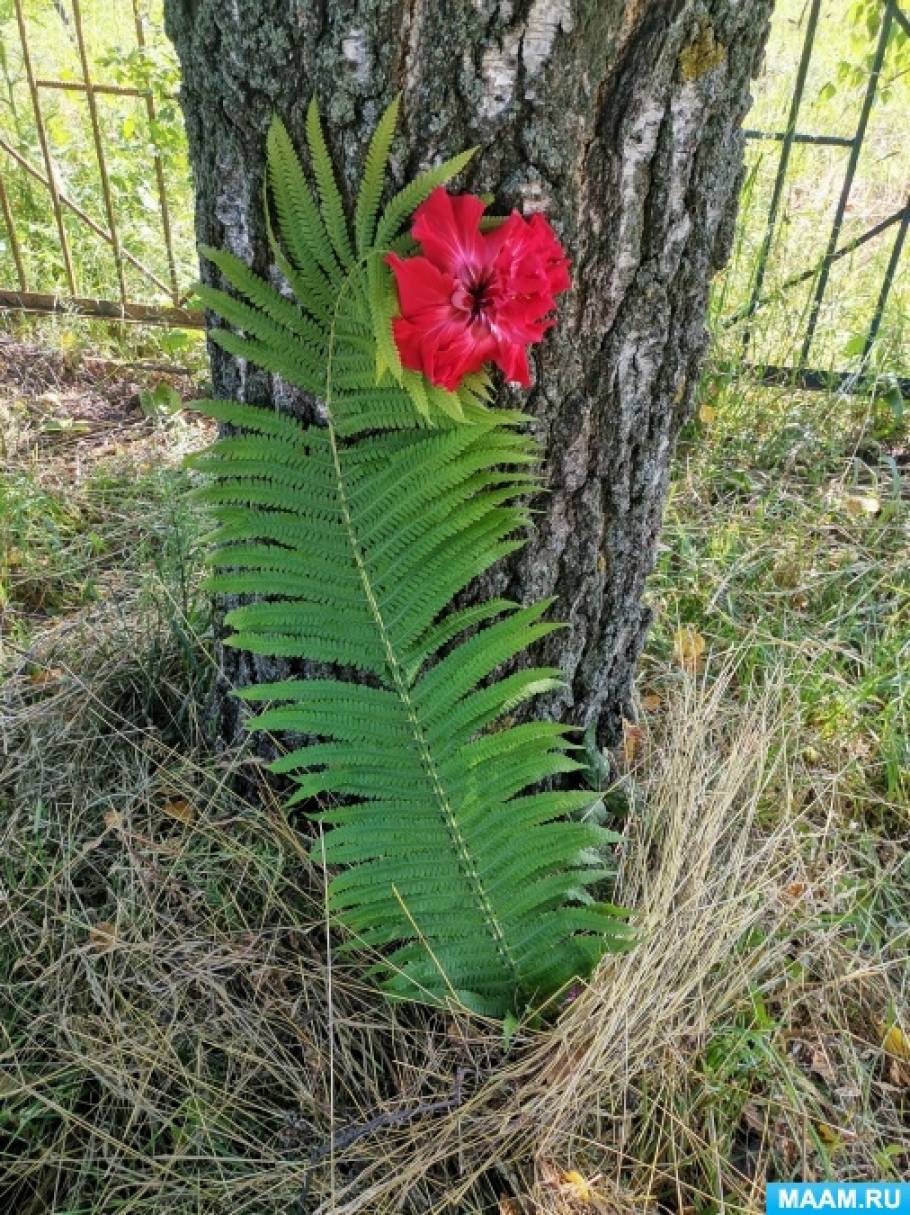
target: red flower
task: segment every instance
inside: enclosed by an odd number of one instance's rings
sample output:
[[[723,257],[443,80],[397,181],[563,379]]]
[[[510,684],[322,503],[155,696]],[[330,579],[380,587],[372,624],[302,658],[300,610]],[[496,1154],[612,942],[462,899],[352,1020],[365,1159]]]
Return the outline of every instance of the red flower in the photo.
[[[555,294],[569,288],[570,281],[565,253],[546,218],[536,213],[528,221],[515,211],[497,228],[482,233],[479,226],[485,204],[473,194],[450,195],[441,186],[416,210],[411,232],[422,247],[422,254],[404,259],[390,253],[386,259],[395,275],[401,314],[394,320],[394,336],[404,367],[424,373],[432,383],[454,391],[465,375],[477,371],[489,360],[499,365],[508,380],[527,387],[530,382],[526,345],[540,341],[554,320],[548,316],[555,306]]]

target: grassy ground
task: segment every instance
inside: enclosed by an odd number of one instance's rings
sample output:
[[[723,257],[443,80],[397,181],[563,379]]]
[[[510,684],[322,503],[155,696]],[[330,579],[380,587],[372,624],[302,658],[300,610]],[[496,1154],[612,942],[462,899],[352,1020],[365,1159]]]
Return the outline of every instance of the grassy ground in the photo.
[[[765,1177],[900,1178],[910,1169],[908,773],[907,449],[888,410],[711,380],[680,454],[652,599],[658,616],[639,680],[639,724],[628,727],[613,804],[628,811],[620,890],[637,915],[642,942],[631,956],[609,960],[550,1030],[521,1027],[506,1046],[495,1026],[385,1007],[360,985],[358,967],[328,951],[319,877],[271,799],[250,806],[230,791],[231,768],[244,757],[210,755],[205,714],[212,659],[208,609],[196,590],[198,521],[183,499],[179,456],[207,436],[176,404],[177,376],[7,347],[2,429],[4,686],[0,706],[0,941],[0,1194],[7,1211],[61,1215],[430,1211],[522,1213],[758,1212]]]
[[[178,76],[174,52],[164,33],[160,0],[139,6],[146,15],[146,50],[137,50],[132,0],[81,0],[90,70],[96,82],[151,89],[157,112],[150,123],[143,100],[105,93],[98,98],[111,195],[123,246],[157,277],[158,285],[132,263],[125,266],[127,292],[132,300],[166,304],[170,277],[152,153],[162,156],[179,294],[189,290],[196,272],[186,143],[175,98]],[[817,267],[825,251],[850,152],[844,147],[794,144],[769,253],[762,297],[767,301],[747,323],[726,324],[748,302],[762,249],[781,143],[754,139],[748,143],[748,174],[733,257],[714,295],[713,324],[717,352],[735,364],[746,354],[752,361],[788,365],[800,351],[814,281],[785,290],[787,277]],[[853,137],[859,117],[883,9],[883,0],[823,0],[798,125],[800,132]],[[905,132],[910,93],[910,38],[895,24],[845,214],[841,246],[901,209],[907,198]],[[856,368],[897,231],[896,225],[833,266],[808,363],[823,369]],[[41,97],[49,144],[63,193],[104,228],[107,216],[85,96],[74,89],[42,88]],[[0,164],[16,225],[23,267],[30,290],[69,293],[48,191],[1,149]],[[804,0],[777,0],[771,37],[748,125],[767,132],[785,131],[810,5]],[[0,0],[0,137],[41,171],[42,153],[32,112],[15,16],[10,0]],[[82,74],[74,25],[66,5],[22,0],[36,76],[75,83]],[[118,298],[112,248],[69,209],[64,212],[79,294]],[[874,371],[905,371],[910,325],[910,274],[898,273],[884,312],[880,334],[868,364]],[[0,287],[18,286],[12,243],[0,219]]]

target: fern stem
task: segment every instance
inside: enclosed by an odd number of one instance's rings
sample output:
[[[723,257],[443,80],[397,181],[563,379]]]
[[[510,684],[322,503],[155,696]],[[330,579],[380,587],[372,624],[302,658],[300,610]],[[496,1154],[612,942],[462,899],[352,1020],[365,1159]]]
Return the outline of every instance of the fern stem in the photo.
[[[520,969],[510,947],[442,782],[412,699],[406,674],[398,660],[375,593],[357,535],[349,503],[338,441],[332,413],[332,379],[336,324],[344,293],[361,267],[370,257],[381,255],[386,251],[373,248],[348,269],[337,296],[330,326],[327,353],[325,406],[329,441],[343,523],[368,605],[380,636],[390,674],[410,724],[421,761],[436,798],[445,828],[456,854],[459,868],[480,907],[495,948],[516,987],[520,987]]]

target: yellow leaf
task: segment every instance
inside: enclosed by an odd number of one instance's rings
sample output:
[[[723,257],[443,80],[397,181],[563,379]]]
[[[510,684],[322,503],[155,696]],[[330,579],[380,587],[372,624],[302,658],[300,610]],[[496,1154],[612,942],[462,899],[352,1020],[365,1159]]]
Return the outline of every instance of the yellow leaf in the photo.
[[[60,668],[49,668],[44,670],[34,672],[29,677],[29,681],[34,686],[45,686],[58,680],[64,673]]]
[[[642,696],[641,703],[646,712],[654,712],[661,706],[661,697],[655,691]]]
[[[816,1127],[819,1137],[827,1146],[833,1148],[841,1146],[843,1142],[841,1135],[835,1128],[824,1122],[818,1122]]]
[[[897,1058],[910,1062],[910,1040],[899,1025],[895,1023],[888,1027],[884,1034],[882,1046],[885,1052]]]
[[[89,941],[98,952],[104,952],[112,948],[116,942],[116,930],[114,924],[108,921],[103,921],[89,928]]]
[[[587,1180],[576,1170],[569,1170],[562,1173],[562,1185],[570,1189],[572,1196],[580,1201],[587,1203],[592,1200],[592,1189]]]
[[[165,802],[162,807],[163,812],[169,817],[186,825],[192,824],[194,820],[194,810],[184,798],[172,798]]]
[[[688,671],[699,671],[703,664],[703,657],[706,647],[705,638],[691,626],[687,625],[678,629],[674,635],[674,653],[681,666]]]
[[[717,419],[717,409],[710,405],[705,403],[700,406],[698,413],[699,420],[706,425],[712,424]]]
[[[856,516],[877,514],[881,508],[880,500],[872,495],[856,495],[847,495],[844,501],[845,508],[849,514]]]
[[[623,719],[623,752],[626,765],[631,766],[640,752],[644,738],[644,732],[641,726]]]

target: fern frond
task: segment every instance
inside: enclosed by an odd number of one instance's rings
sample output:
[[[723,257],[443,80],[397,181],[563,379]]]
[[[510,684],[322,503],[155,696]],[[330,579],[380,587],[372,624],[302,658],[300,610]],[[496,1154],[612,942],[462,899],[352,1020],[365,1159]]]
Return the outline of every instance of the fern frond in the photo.
[[[371,139],[365,163],[363,177],[358,196],[355,211],[355,232],[357,252],[362,255],[371,248],[392,140],[397,122],[400,99],[397,95],[382,116]]]
[[[318,346],[314,346],[298,332],[286,329],[280,319],[280,314],[275,308],[266,313],[250,306],[220,290],[201,284],[196,288],[196,294],[208,308],[240,329],[280,352],[285,351],[290,362],[310,368],[314,377],[321,378],[323,359],[322,353]]]
[[[304,358],[288,348],[276,349],[271,343],[242,338],[230,331],[223,329],[214,329],[209,332],[210,339],[236,357],[250,361],[269,371],[279,375],[289,382],[311,393],[318,393],[321,387],[321,379]],[[209,306],[214,310],[218,305],[217,297]]]
[[[470,162],[479,148],[475,147],[463,152],[422,173],[394,196],[383,212],[377,226],[375,245],[385,249],[398,232],[405,220],[409,218],[416,207],[426,199],[435,188],[445,184],[460,173]]]
[[[318,189],[323,220],[335,253],[343,267],[349,268],[354,260],[342,199],[324,136],[316,102],[314,97],[309,103],[306,116],[306,132],[313,169]]]
[[[208,260],[218,267],[224,278],[254,306],[288,329],[319,354],[320,362],[324,364],[324,357],[328,336],[328,327],[319,324],[303,313],[296,303],[287,299],[252,271],[237,257],[227,252],[215,250],[207,246],[200,246],[199,251]]]
[[[234,328],[213,330],[212,340],[316,395],[328,425],[312,426],[268,409],[223,400],[196,406],[232,429],[191,463],[208,478],[196,494],[215,514],[208,587],[244,601],[226,615],[231,644],[255,653],[329,664],[346,677],[283,680],[238,691],[245,702],[264,705],[249,727],[308,738],[272,765],[296,784],[288,805],[302,805],[326,827],[322,846],[332,867],[328,905],[355,945],[381,952],[373,971],[390,997],[444,1003],[453,999],[495,1017],[550,994],[629,938],[624,913],[590,894],[609,874],[615,835],[579,817],[596,795],[540,789],[580,768],[573,730],[552,721],[512,723],[513,711],[533,697],[562,687],[558,669],[531,666],[498,678],[499,669],[560,626],[546,618],[550,602],[522,606],[505,599],[454,609],[450,606],[473,580],[522,543],[538,455],[518,413],[491,409],[489,376],[478,373],[449,394],[401,367],[391,330],[391,286],[382,257],[410,210],[469,160],[469,152],[429,171],[394,197],[376,222],[396,108],[393,102],[372,141],[355,215],[353,244],[315,106],[307,112],[307,135],[319,200],[316,204],[284,128],[275,120],[269,135],[269,177],[277,224],[275,257],[299,304],[287,299],[229,255],[206,251],[238,296],[206,286],[203,301]]]
[[[269,180],[276,208],[279,230],[286,247],[299,272],[318,282],[318,273],[313,273],[314,264],[336,288],[325,287],[325,296],[333,305],[342,275],[319,209],[313,197],[289,135],[280,119],[274,117],[270,126],[267,138],[267,166]]]
[[[293,263],[285,252],[275,231],[267,187],[263,187],[263,209],[267,240],[276,266],[293,292],[301,308],[305,310],[318,322],[329,326],[333,318],[334,302],[331,286],[315,262],[302,271]]]
[[[387,373],[400,383],[404,377],[400,356],[393,337],[393,318],[396,308],[395,297],[389,269],[379,257],[373,257],[367,263],[367,299],[376,347],[375,364],[375,380],[378,385]]]

